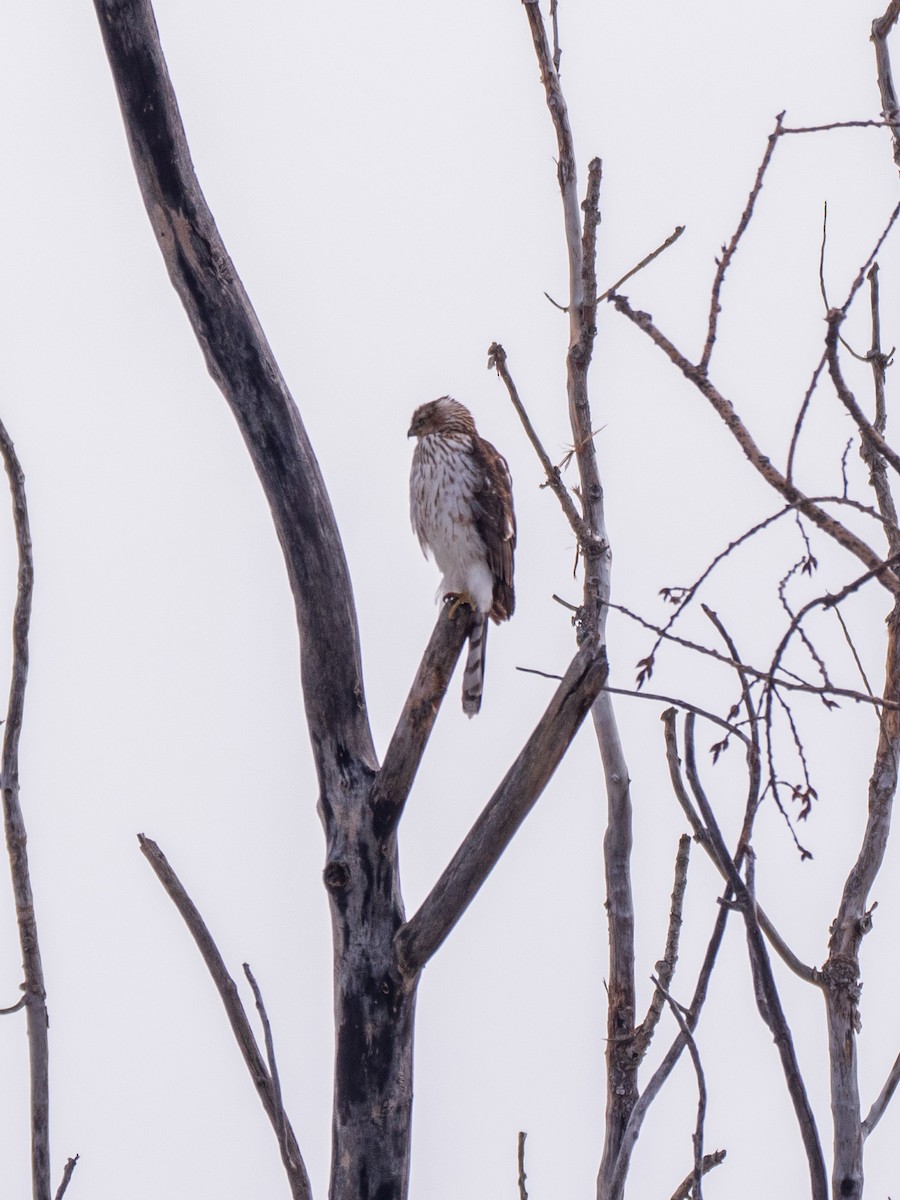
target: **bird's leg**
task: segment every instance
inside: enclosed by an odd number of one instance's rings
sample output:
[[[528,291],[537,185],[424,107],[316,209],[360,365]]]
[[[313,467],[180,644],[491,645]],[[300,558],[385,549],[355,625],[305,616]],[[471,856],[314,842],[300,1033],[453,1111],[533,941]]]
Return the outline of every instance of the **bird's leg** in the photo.
[[[448,592],[443,598],[445,603],[450,602],[448,617],[451,621],[455,619],[457,612],[461,605],[466,605],[474,612],[477,608],[475,601],[467,591],[460,593]]]

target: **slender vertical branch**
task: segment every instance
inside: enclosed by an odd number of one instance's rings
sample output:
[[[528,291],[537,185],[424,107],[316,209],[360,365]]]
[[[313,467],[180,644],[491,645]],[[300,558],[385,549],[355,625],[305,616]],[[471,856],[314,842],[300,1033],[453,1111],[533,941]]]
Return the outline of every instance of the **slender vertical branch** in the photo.
[[[44,979],[28,860],[26,828],[19,798],[18,746],[22,726],[29,660],[28,640],[33,592],[33,560],[23,472],[5,426],[0,421],[0,451],[10,486],[18,559],[17,593],[13,619],[13,653],[10,688],[0,765],[6,843],[9,856],[20,944],[23,956],[24,990],[29,1047],[31,1100],[30,1107],[33,1200],[49,1200],[51,1191],[49,1145],[49,1060],[48,1017]]]
[[[794,1049],[792,1035],[783,1010],[758,920],[755,898],[744,883],[726,848],[720,829],[699,778],[696,763],[693,735],[694,715],[689,713],[685,718],[686,772],[706,830],[714,845],[717,856],[726,869],[745,923],[749,956],[753,975],[755,996],[760,1014],[772,1033],[781,1061],[786,1084],[794,1108],[807,1158],[813,1200],[827,1200],[828,1190],[824,1162],[816,1124]]]
[[[562,205],[569,268],[567,382],[568,409],[579,476],[583,517],[596,541],[584,553],[583,605],[580,614],[582,633],[606,641],[606,618],[611,587],[611,553],[607,534],[602,487],[595,448],[588,379],[597,329],[596,237],[600,219],[599,199],[603,165],[596,157],[590,162],[584,202],[579,201],[574,144],[565,100],[539,6],[534,0],[523,0],[558,147],[558,180]],[[629,774],[610,692],[601,692],[591,710],[606,781],[608,821],[603,843],[609,932],[609,954],[606,1077],[606,1111],[604,1145],[597,1185],[598,1200],[604,1200],[626,1125],[638,1095],[634,1034],[636,1001],[634,945],[634,907],[630,872],[633,837]]]
[[[684,1037],[694,1067],[698,1088],[698,1105],[695,1131],[692,1137],[694,1153],[693,1189],[693,1200],[702,1200],[702,1179],[704,1172],[703,1138],[707,1103],[707,1087],[698,1048],[685,1016],[659,980],[654,978],[654,982],[663,995]]]
[[[525,1154],[525,1148],[526,1132],[522,1131],[518,1132],[517,1145],[518,1188],[520,1200],[528,1200],[528,1193],[526,1189]]]
[[[890,358],[882,351],[878,267],[876,262],[869,271],[872,342],[868,357],[872,368],[875,403],[874,430],[881,435],[885,434],[887,422],[887,410],[885,396],[885,377]],[[879,511],[885,522],[885,532],[891,556],[900,553],[900,531],[898,527],[898,517],[887,470],[882,456],[869,440],[862,438],[860,445],[860,455],[869,469],[871,486],[874,492]]]
[[[859,958],[862,941],[872,926],[871,912],[867,909],[868,897],[883,863],[887,847],[898,780],[898,759],[900,755],[900,712],[886,707],[881,713],[878,742],[868,790],[868,818],[860,850],[845,883],[837,915],[831,926],[828,958],[822,972],[825,983],[831,1069],[831,1097],[834,1127],[833,1193],[853,1199],[862,1195],[864,1130],[861,1114],[855,1041],[860,1027],[858,1004],[860,991]],[[887,656],[884,685],[884,697],[894,700],[900,699],[900,602],[888,618]]]
[[[875,43],[877,75],[881,98],[883,115],[891,127],[894,163],[900,168],[900,108],[894,84],[887,39],[900,14],[900,0],[891,0],[883,15],[873,21],[871,40]]]
[[[722,247],[722,256],[717,262],[717,267],[711,291],[707,336],[698,369],[704,376],[708,371],[711,356],[717,335],[718,318],[721,311],[721,292],[726,273],[754,214],[755,205],[762,188],[765,176],[781,132],[784,112],[777,116],[775,129],[768,139],[766,150],[759,168],[752,188],[737,228],[728,245]]]

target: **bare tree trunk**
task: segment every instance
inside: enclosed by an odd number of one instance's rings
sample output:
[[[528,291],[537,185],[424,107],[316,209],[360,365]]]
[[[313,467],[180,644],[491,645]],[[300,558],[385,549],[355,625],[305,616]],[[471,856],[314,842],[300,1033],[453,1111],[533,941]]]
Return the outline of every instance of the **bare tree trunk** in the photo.
[[[138,180],[169,274],[188,314],[212,375],[231,407],[269,502],[294,596],[301,647],[301,672],[307,720],[319,781],[319,810],[328,843],[324,880],[330,900],[334,943],[335,1064],[331,1200],[404,1200],[409,1173],[414,1005],[419,972],[463,913],[543,789],[607,678],[607,665],[596,635],[587,634],[538,726],[418,913],[406,923],[399,880],[396,829],[438,710],[472,620],[441,613],[386,756],[379,769],[367,717],[355,607],[343,549],[325,486],[298,412],[219,235],[195,175],[149,0],[95,0]]]

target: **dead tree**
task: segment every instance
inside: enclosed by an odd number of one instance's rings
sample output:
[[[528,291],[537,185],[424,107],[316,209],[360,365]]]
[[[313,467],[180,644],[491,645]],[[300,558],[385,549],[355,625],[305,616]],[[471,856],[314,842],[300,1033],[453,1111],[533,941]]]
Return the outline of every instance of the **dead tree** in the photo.
[[[327,843],[324,879],[332,910],[336,1042],[331,1187],[333,1200],[405,1196],[409,1163],[414,1011],[419,974],[464,911],[545,786],[606,678],[605,656],[596,631],[588,629],[546,712],[473,828],[417,912],[406,919],[398,874],[396,831],[452,669],[468,631],[468,622],[442,612],[381,767],[377,760],[367,718],[354,602],[344,554],[326,489],[298,413],[198,186],[148,0],[97,0],[95,4],[145,205],[173,284],[184,305],[213,377],[231,407],[263,487],[285,558],[300,634],[302,687],[319,784],[319,808]],[[223,978],[205,929],[156,847],[145,838],[142,846],[186,918],[220,985],[254,1078],[276,1130],[295,1198],[310,1194],[305,1169],[280,1107],[276,1071],[255,1046],[244,1048],[247,1027],[230,981]]]

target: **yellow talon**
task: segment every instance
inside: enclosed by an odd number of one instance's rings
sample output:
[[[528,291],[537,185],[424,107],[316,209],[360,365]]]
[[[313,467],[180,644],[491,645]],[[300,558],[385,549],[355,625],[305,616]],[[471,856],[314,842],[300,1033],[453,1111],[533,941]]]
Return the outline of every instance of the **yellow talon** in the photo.
[[[451,601],[448,613],[448,618],[454,621],[458,609],[465,604],[475,612],[476,606],[474,600],[468,592],[458,593],[460,594],[449,593],[444,597],[444,601]]]

